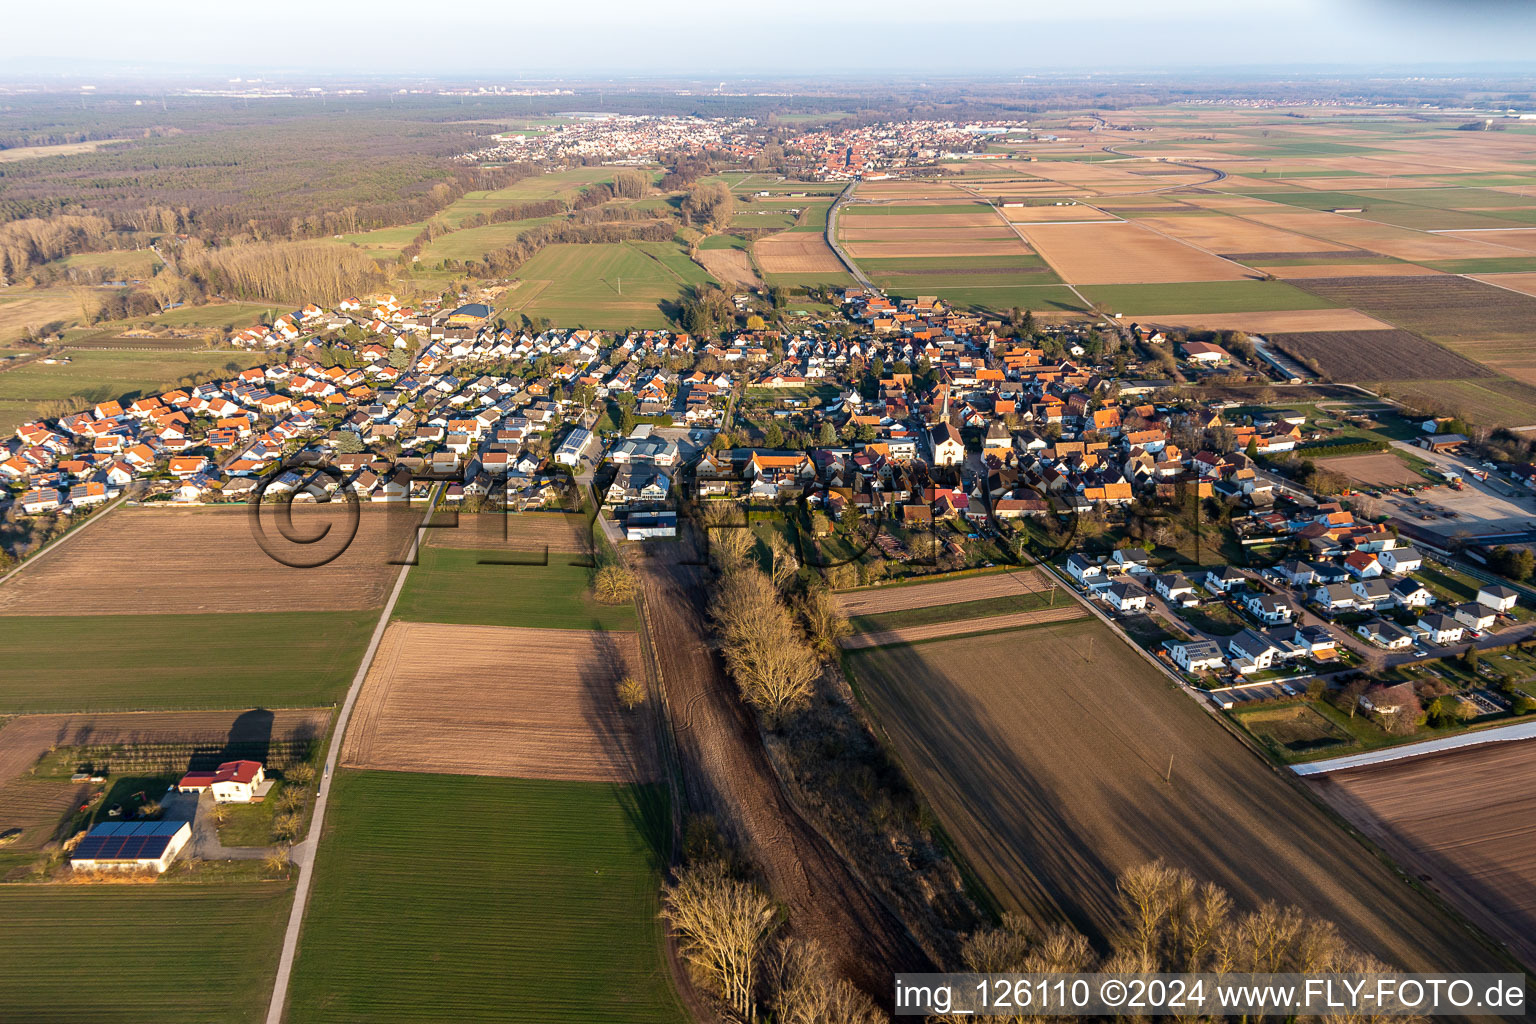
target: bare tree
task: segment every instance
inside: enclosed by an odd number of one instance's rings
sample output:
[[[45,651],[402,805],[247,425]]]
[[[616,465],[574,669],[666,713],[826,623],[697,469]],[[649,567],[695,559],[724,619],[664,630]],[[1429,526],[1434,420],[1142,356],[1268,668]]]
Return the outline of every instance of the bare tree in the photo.
[[[772,944],[764,958],[764,979],[767,1007],[775,1024],[879,1024],[887,1019],[866,995],[846,980],[838,976],[829,958],[820,945],[786,938]]]
[[[834,594],[829,590],[817,588],[807,593],[798,606],[805,621],[807,634],[815,651],[826,659],[832,657],[837,648],[838,641],[851,633],[851,627]]]
[[[748,1022],[756,1019],[755,992],[757,985],[757,964],[767,937],[779,926],[779,917],[770,899],[750,884],[728,877],[722,865],[712,863],[687,868],[681,872],[676,883],[664,887],[662,916],[680,933],[682,953],[734,1013]]]

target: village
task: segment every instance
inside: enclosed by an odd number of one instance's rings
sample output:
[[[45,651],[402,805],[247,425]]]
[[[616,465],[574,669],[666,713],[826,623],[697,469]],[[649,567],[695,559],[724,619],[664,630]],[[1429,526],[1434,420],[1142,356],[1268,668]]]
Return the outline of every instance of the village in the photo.
[[[1332,438],[1302,416],[1190,400],[1139,376],[1175,365],[1181,379],[1232,375],[1252,343],[1176,340],[1155,329],[1036,325],[1029,314],[1003,322],[952,309],[936,296],[894,302],[873,289],[844,288],[833,315],[707,338],[661,330],[613,333],[500,323],[487,302],[409,308],[387,293],[325,309],[313,303],[231,336],[228,343],[272,358],[229,377],[21,425],[0,464],[15,515],[81,519],[114,501],[188,506],[266,501],[408,503],[442,483],[444,507],[507,512],[582,507],[589,484],[601,526],[612,542],[674,539],[681,508],[726,502],[805,529],[802,556],[838,587],[1033,557],[1096,603],[1139,643],[1225,707],[1297,695],[1308,687],[1443,657],[1464,644],[1506,645],[1532,632],[1514,587],[1433,561],[1451,554],[1444,539],[1381,515],[1380,489],[1338,487],[1346,497],[1319,494],[1270,459],[1361,450],[1358,434]],[[1530,695],[1474,677],[1461,695],[1463,717],[1505,713]],[[1453,453],[1466,438],[1423,435],[1423,450]],[[1507,488],[1518,486],[1524,469],[1509,466]],[[1440,489],[1463,486],[1453,472]],[[744,314],[754,297],[735,297]]]

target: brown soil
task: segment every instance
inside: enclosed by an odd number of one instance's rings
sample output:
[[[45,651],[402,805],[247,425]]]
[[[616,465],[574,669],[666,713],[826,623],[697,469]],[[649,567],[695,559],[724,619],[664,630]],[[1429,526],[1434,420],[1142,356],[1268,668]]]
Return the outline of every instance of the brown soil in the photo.
[[[1241,280],[1253,276],[1252,271],[1131,222],[1098,224],[1036,224],[1022,228],[1028,241],[1066,281],[1078,284],[1142,283]]]
[[[841,641],[841,647],[849,650],[909,643],[963,634],[973,634],[1080,618],[1086,613],[1075,601],[1053,608],[979,618],[974,618],[851,635]]]
[[[389,626],[358,700],[342,751],[343,763],[361,768],[584,781],[647,782],[657,777],[648,732],[617,704],[616,685],[625,674],[640,675],[634,634],[399,622]]]
[[[1525,964],[1536,963],[1536,742],[1498,742],[1478,747],[1311,777],[1319,793],[1336,809],[1397,859],[1407,870],[1509,946]]]
[[[745,251],[736,249],[700,249],[697,258],[699,263],[715,278],[728,286],[755,288],[762,286],[762,282],[751,262],[749,255]]]
[[[789,231],[759,239],[754,244],[754,253],[758,263],[764,273],[798,274],[803,273],[838,272],[846,270],[827,244],[824,235],[818,232],[799,232]]]
[[[952,604],[1041,591],[1045,589],[1039,574],[1035,570],[1011,571],[958,577],[930,583],[877,587],[844,592],[838,595],[840,604],[845,615],[851,618],[902,610]]]
[[[848,978],[888,1006],[892,971],[933,969],[901,921],[867,889],[821,835],[798,812],[785,793],[766,756],[757,728],[743,709],[717,655],[712,652],[704,618],[710,569],[690,562],[696,553],[690,543],[650,547],[640,567],[644,590],[647,628],[659,661],[683,775],[687,804],[695,811],[712,814],[743,852],[760,868],[771,894],[786,905],[793,928],[805,937],[822,943]]]
[[[348,505],[338,501],[323,505],[295,505],[287,536],[305,539],[330,531],[313,544],[288,543],[277,507],[262,506],[262,524],[270,547],[292,562],[314,562],[340,551],[331,562],[311,568],[295,568],[275,560],[258,542],[247,507],[192,509],[121,508],[23,570],[0,589],[0,615],[76,615],[342,610],[381,607],[400,569],[389,561],[402,559],[421,514],[419,510]],[[342,548],[350,529],[348,508],[358,508],[357,532],[350,544]]]

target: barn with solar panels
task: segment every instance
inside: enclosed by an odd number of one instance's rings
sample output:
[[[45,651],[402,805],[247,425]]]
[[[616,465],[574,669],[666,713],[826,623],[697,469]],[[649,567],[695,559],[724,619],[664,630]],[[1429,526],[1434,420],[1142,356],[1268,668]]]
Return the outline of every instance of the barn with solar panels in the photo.
[[[159,873],[165,871],[191,837],[191,827],[188,821],[137,821],[133,822],[109,822],[96,825],[78,844],[69,858],[73,870],[151,870]]]

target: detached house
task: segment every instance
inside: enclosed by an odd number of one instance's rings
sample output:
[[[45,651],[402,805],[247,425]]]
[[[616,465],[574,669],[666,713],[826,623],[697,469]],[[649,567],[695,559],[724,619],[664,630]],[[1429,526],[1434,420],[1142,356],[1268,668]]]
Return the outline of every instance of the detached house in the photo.
[[[1244,606],[1248,612],[1260,621],[1268,625],[1289,623],[1293,615],[1292,608],[1285,599],[1273,594],[1255,592],[1245,596],[1243,600]]]
[[[1425,631],[1430,642],[1439,645],[1456,643],[1461,640],[1464,632],[1463,626],[1450,617],[1439,613],[1424,613],[1418,620],[1418,627]]]
[[[1225,659],[1218,644],[1214,641],[1204,640],[1183,641],[1171,640],[1165,643],[1164,647],[1175,664],[1187,672],[1194,673],[1219,669],[1225,665]]]

